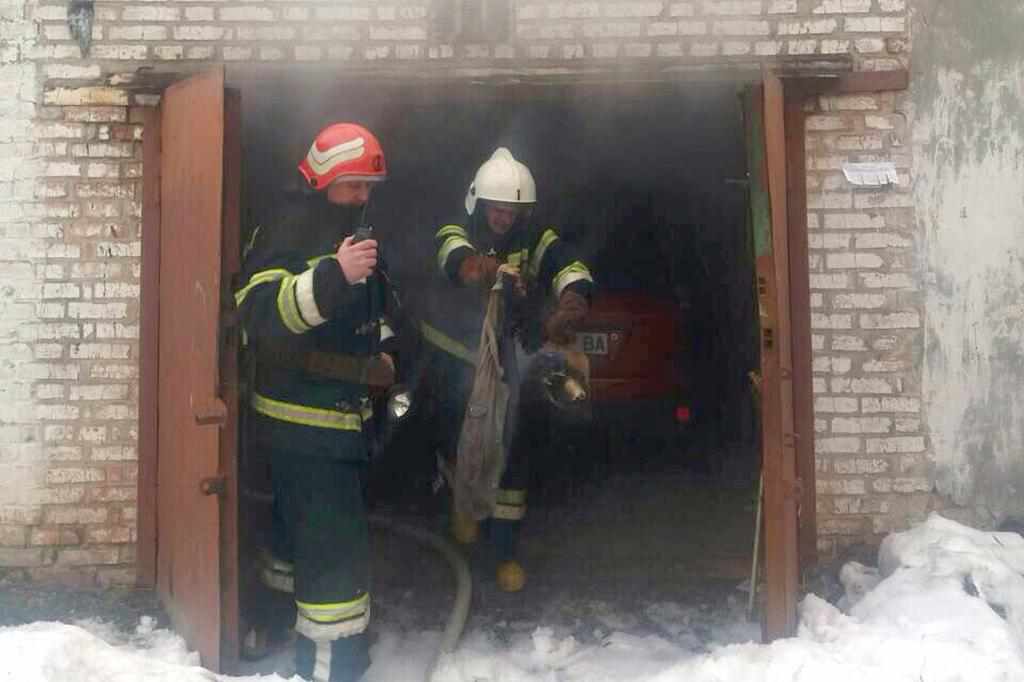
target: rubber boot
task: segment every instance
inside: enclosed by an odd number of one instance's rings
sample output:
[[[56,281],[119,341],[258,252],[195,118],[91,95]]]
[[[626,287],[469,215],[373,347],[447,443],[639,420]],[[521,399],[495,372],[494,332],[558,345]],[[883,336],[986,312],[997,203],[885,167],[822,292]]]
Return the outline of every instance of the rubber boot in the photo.
[[[525,570],[517,558],[518,541],[521,522],[515,521],[492,519],[490,526],[491,538],[494,544],[497,559],[496,580],[499,589],[505,592],[517,592],[524,588],[526,580]]]
[[[294,566],[291,562],[280,559],[264,548],[260,552],[258,559],[260,566],[260,581],[269,589],[288,594],[294,593]]]
[[[291,643],[294,638],[293,624],[296,616],[294,599],[292,594],[294,586],[293,567],[290,563],[274,557],[269,550],[263,548],[257,558],[259,588],[253,592],[246,609],[245,619],[248,625],[241,642],[240,655],[245,660],[258,660]]]
[[[496,573],[496,581],[499,589],[505,592],[513,593],[522,590],[525,585],[526,579],[525,571],[521,564],[515,560],[509,560],[498,563]]]
[[[243,638],[240,649],[240,655],[243,660],[252,661],[258,660],[267,656],[269,652],[269,628],[263,624],[251,626],[246,632]]]

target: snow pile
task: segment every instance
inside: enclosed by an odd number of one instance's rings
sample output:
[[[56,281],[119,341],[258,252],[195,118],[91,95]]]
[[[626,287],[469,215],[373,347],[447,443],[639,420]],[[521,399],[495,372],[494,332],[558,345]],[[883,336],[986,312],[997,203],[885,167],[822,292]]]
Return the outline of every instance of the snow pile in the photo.
[[[765,645],[751,643],[715,647],[708,653],[694,654],[691,630],[680,628],[677,637],[638,637],[615,632],[595,644],[583,645],[570,636],[558,637],[546,627],[501,646],[481,632],[468,637],[458,652],[440,666],[434,682],[573,682],[821,682],[1007,682],[1024,680],[1022,621],[1024,610],[1024,538],[1014,533],[983,533],[933,514],[925,523],[909,531],[888,536],[880,551],[880,570],[849,563],[840,574],[847,593],[842,602],[845,612],[811,594],[800,605],[800,627],[797,637]],[[391,675],[381,660],[370,682],[415,682],[416,676]]]
[[[495,630],[470,632],[456,653],[440,662],[433,682],[863,682],[1011,682],[1024,680],[1024,538],[1015,534],[976,531],[935,515],[919,527],[887,538],[880,551],[879,570],[852,563],[843,568],[841,579],[847,591],[842,610],[812,595],[801,603],[799,635],[767,645],[753,643],[712,646],[709,652],[694,635],[686,608],[668,605],[649,607],[647,617],[660,623],[659,635],[600,631],[584,637],[565,626],[543,626],[502,635]],[[0,679],[22,682],[109,681],[141,682],[284,681],[282,677],[221,678],[201,669],[177,637],[144,621],[135,633],[125,636],[93,622],[76,626],[47,623],[0,629]],[[373,649],[375,662],[364,682],[421,682],[440,633],[383,631]],[[750,630],[738,626],[719,630],[733,639]]]
[[[164,629],[157,629],[156,619],[149,616],[143,616],[133,632],[127,633],[113,625],[96,619],[77,620],[73,624],[86,630],[110,646],[123,650],[137,650],[148,658],[173,665],[200,666],[199,652],[190,652],[182,638],[172,631]]]
[[[199,666],[198,654],[187,650],[183,640],[171,631],[156,629],[154,619],[144,617],[134,633],[127,635],[106,624],[95,621],[81,621],[74,625],[51,622],[39,622],[24,626],[0,628],[0,680],[14,682],[214,682],[227,679],[237,682],[260,680],[264,682],[288,682],[279,676],[232,678],[218,676]]]

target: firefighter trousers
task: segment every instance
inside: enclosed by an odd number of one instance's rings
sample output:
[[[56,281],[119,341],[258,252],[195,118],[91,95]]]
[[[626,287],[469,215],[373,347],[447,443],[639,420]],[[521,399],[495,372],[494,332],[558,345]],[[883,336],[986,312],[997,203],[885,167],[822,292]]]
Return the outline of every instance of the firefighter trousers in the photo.
[[[285,451],[274,451],[271,455],[271,471],[274,499],[271,549],[275,558],[292,564],[296,618],[296,671],[301,677],[318,682],[356,682],[369,666],[369,645],[366,630],[370,616],[370,561],[368,525],[363,492],[366,464],[327,457],[299,455]]]

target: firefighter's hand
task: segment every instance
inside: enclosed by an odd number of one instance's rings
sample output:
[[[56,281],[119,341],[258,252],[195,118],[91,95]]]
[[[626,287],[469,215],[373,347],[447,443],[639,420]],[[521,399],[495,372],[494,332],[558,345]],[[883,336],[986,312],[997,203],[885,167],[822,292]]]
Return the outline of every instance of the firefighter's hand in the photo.
[[[351,235],[343,241],[336,252],[335,257],[341,268],[346,281],[351,285],[362,281],[374,272],[378,261],[377,241],[369,239],[353,244]]]
[[[464,286],[482,286],[489,289],[494,283],[498,267],[498,261],[493,257],[476,254],[472,254],[464,258],[459,268],[459,278]]]
[[[586,298],[572,291],[565,291],[560,298],[558,307],[545,323],[544,328],[546,339],[555,345],[566,346],[573,343],[577,331],[588,311],[589,305]]]
[[[497,278],[499,281],[506,275],[511,278],[513,285],[513,290],[516,295],[520,297],[525,297],[526,293],[525,283],[521,275],[520,270],[517,266],[506,263],[500,266],[497,270]]]

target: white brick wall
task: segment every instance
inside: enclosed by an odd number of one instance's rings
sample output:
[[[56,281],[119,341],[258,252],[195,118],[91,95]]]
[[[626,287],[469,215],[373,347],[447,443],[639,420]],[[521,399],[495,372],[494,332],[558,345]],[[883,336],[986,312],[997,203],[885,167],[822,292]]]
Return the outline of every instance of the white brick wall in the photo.
[[[3,424],[0,433],[0,577],[106,582],[131,580],[134,549],[137,372],[138,222],[141,206],[134,200],[141,169],[137,156],[141,130],[128,121],[128,95],[121,89],[90,84],[104,73],[98,63],[79,60],[78,46],[49,44],[69,38],[60,26],[44,26],[40,33],[36,21],[64,22],[64,5],[0,1],[5,39],[0,70],[6,87],[0,94],[4,116],[0,142],[0,304],[0,399]],[[163,25],[96,28],[95,37],[111,40],[153,40],[166,35]],[[177,7],[124,7],[131,21],[171,21],[177,16]],[[123,55],[138,54],[137,46],[107,46]],[[110,18],[109,9],[97,8],[98,19]],[[77,84],[45,87],[46,80]]]
[[[34,121],[41,90],[33,57],[37,48],[35,26],[25,15],[24,0],[0,0],[4,42],[0,43],[0,78],[5,82],[0,107],[4,119],[0,137],[0,321],[0,481],[0,568],[38,566],[43,552],[29,547],[27,528],[41,520],[46,499],[47,449],[41,420],[58,409],[47,406],[48,399],[63,400],[64,385],[36,385],[37,379],[78,373],[59,367],[59,345],[47,341],[74,333],[41,323],[39,312],[45,290],[35,268],[48,257],[47,241],[33,237],[39,230],[38,205],[34,201],[38,179],[48,173],[48,164],[39,159],[35,150]]]
[[[815,409],[820,419],[817,446],[819,549],[827,555],[871,536],[904,526],[942,503],[933,498],[926,474],[927,439],[922,421],[921,378],[922,310],[921,275],[911,254],[916,240],[908,156],[902,148],[907,115],[904,93],[821,98],[807,120],[811,287],[820,304],[813,309],[815,361]],[[848,183],[841,171],[844,161],[891,160],[896,163],[901,182],[884,190],[856,188]],[[814,11],[821,14],[872,11],[872,2],[833,0],[821,3]],[[845,31],[899,29],[882,17],[844,17]],[[864,38],[856,49],[881,49],[880,38]]]

